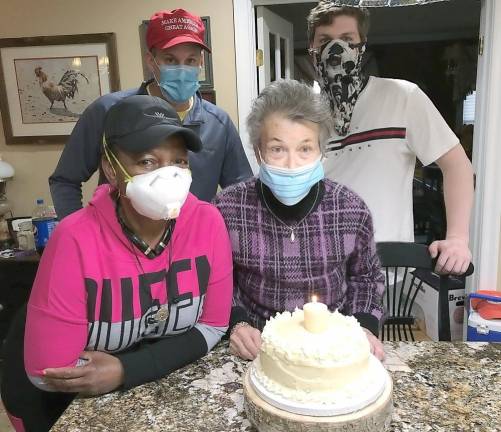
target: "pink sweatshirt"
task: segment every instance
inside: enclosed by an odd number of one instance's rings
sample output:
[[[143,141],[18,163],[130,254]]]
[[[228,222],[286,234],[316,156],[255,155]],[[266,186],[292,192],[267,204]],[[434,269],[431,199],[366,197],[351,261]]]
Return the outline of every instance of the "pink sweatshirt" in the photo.
[[[218,342],[228,326],[232,294],[232,265],[231,248],[223,219],[216,208],[190,194],[178,217],[170,243],[161,255],[153,259],[146,258],[125,236],[116,217],[115,204],[110,195],[111,185],[101,185],[96,191],[92,200],[87,207],[64,219],[55,230],[44,252],[29,300],[24,345],[26,371],[33,383],[43,389],[43,382],[39,379],[44,369],[76,365],[80,354],[85,350],[120,352],[145,339],[169,337],[183,334],[194,327],[202,334],[209,350]]]

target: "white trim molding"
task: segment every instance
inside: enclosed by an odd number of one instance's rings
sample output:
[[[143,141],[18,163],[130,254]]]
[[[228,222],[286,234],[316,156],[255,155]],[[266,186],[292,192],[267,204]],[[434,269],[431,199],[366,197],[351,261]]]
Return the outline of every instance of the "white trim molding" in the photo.
[[[237,85],[237,98],[238,112],[239,132],[243,145],[252,168],[255,174],[257,171],[258,165],[252,148],[250,144],[246,126],[246,119],[250,111],[252,101],[257,97],[258,93],[256,75],[256,54],[255,31],[255,10],[252,0],[233,0],[235,39],[236,77]]]
[[[501,2],[490,0],[482,0],[482,6],[480,36],[483,40],[483,52],[479,57],[477,76],[477,96],[475,120],[474,152],[473,163],[476,176],[476,192],[470,236],[475,272],[469,280],[467,287],[468,292],[484,289],[496,289],[498,272],[501,205],[501,135],[501,25]]]

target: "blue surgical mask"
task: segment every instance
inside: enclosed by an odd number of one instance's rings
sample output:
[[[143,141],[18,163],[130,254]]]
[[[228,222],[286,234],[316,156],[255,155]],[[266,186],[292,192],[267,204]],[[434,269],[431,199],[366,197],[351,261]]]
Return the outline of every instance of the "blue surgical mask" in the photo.
[[[182,65],[158,65],[160,73],[160,77],[157,82],[162,92],[166,98],[179,103],[188,101],[196,92],[200,86],[198,79],[199,73],[199,67]]]
[[[263,184],[265,184],[279,201],[288,206],[296,204],[306,196],[314,185],[324,178],[324,173],[323,166],[321,162],[321,156],[317,160],[310,164],[298,168],[292,169],[281,168],[269,165],[263,162],[260,164],[259,177]]]

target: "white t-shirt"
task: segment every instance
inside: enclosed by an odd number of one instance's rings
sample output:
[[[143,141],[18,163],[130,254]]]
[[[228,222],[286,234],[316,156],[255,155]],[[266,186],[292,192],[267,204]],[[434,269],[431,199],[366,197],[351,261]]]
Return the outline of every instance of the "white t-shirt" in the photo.
[[[344,137],[332,136],[327,145],[324,166],[327,177],[351,188],[365,200],[373,216],[376,241],[414,241],[412,186],[416,155],[424,166],[436,161],[460,142],[428,97],[415,84],[401,80],[370,77],[355,106],[351,122],[350,133]]]

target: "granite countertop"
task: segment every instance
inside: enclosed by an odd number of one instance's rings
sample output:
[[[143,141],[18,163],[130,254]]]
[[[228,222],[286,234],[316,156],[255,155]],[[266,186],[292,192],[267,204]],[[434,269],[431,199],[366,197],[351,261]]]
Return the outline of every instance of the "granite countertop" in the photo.
[[[389,431],[393,432],[400,431],[488,432],[501,431],[501,344],[428,342],[394,342],[385,344],[387,355],[386,365],[392,376],[394,384],[394,408],[393,419]],[[204,358],[159,381],[147,384],[125,392],[117,392],[94,398],[79,398],[74,401],[53,428],[53,432],[103,431],[255,432],[243,412],[243,391],[241,383],[241,376],[248,364],[229,354],[226,343],[222,343]]]

